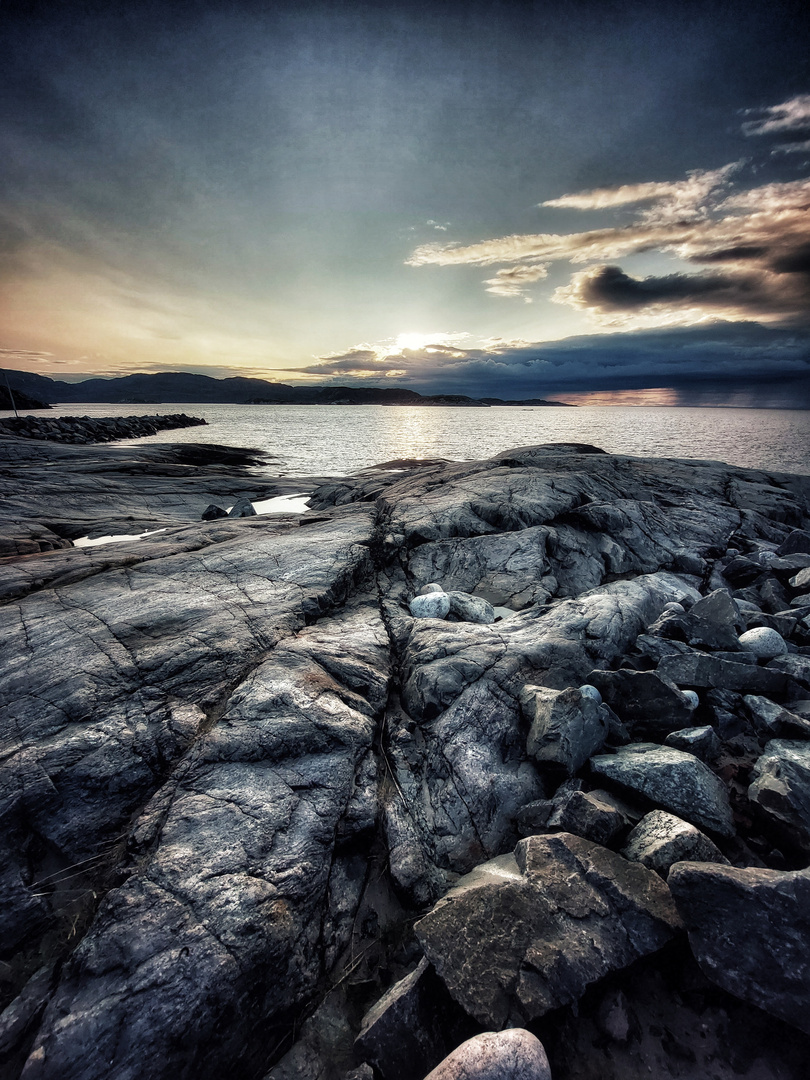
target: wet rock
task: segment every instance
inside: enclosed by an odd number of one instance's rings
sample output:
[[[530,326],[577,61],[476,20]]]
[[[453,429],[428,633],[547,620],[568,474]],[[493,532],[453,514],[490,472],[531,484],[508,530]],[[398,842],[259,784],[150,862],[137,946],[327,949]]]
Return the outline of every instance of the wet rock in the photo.
[[[727,860],[712,841],[691,824],[665,811],[656,810],[646,814],[630,833],[621,853],[629,860],[639,862],[665,877],[674,863],[686,860],[698,862],[714,862],[728,864]]]
[[[697,826],[724,836],[734,836],[734,829],[728,795],[723,783],[704,764],[691,754],[672,748],[649,743],[636,743],[623,748],[613,755],[602,755],[592,758],[590,763],[593,774],[619,785],[622,790],[644,796],[659,807],[670,811]]]
[[[428,593],[414,597],[410,602],[409,607],[411,613],[414,618],[424,618],[445,619],[450,611],[450,599],[444,592],[433,591]]]
[[[539,764],[561,768],[569,776],[577,772],[589,757],[604,746],[609,728],[607,709],[573,686],[559,692],[543,687],[526,686],[522,698],[523,709],[532,720],[527,743],[527,754]]]
[[[764,627],[759,627],[745,632],[739,638],[740,647],[752,653],[759,659],[772,659],[787,652],[787,647],[785,641],[777,631]]]
[[[551,1072],[544,1048],[538,1039],[526,1029],[512,1028],[501,1032],[486,1032],[470,1039],[459,1046],[433,1070],[425,1080],[551,1080]]]
[[[706,975],[723,989],[810,1034],[810,953],[806,947],[810,936],[810,875],[807,871],[789,872],[753,868],[745,869],[687,862],[674,865],[667,880],[677,907],[687,927],[691,948]]]
[[[810,852],[810,742],[776,739],[767,744],[752,773],[752,782],[748,790],[748,797],[791,842],[806,852]]]
[[[691,716],[692,706],[683,697],[675,683],[663,677],[659,672],[637,671],[623,669],[618,671],[592,671],[588,676],[588,681],[600,691],[604,700],[628,726],[632,732],[641,735],[665,735],[671,731],[684,726]]]
[[[519,843],[513,855],[502,856],[482,865],[462,880],[415,927],[416,935],[453,997],[482,1024],[495,1027],[524,1023],[562,1005],[576,1001],[590,983],[665,945],[679,925],[666,885],[652,872],[586,840],[566,834],[531,837]]]
[[[245,497],[236,501],[227,515],[232,518],[242,518],[256,516],[256,511],[251,501]]]
[[[462,592],[452,591],[447,593],[450,604],[450,614],[461,621],[486,624],[495,622],[495,613],[491,604],[485,599]]]
[[[721,751],[721,743],[712,726],[705,725],[698,727],[686,728],[670,733],[665,740],[665,744],[679,750],[692,754],[703,762],[709,764],[715,762]]]

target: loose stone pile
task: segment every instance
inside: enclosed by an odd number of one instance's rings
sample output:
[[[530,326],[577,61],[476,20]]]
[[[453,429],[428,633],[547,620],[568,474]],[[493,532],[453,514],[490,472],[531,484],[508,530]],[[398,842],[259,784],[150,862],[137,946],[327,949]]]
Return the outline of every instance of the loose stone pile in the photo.
[[[160,540],[163,553],[15,599],[0,609],[0,630],[20,644],[0,682],[9,742],[2,770],[7,1011],[0,1018],[0,1060],[25,1080],[263,1076],[268,1080],[556,1080],[745,1075],[754,1061],[758,1080],[799,1080],[810,1052],[810,669],[810,478],[775,476],[715,464],[619,458],[583,446],[524,447],[481,463],[439,463],[392,477],[373,470],[317,489],[307,521],[199,521]],[[64,560],[70,551],[32,557]]]
[[[14,436],[65,443],[82,444],[102,443],[123,439],[153,435],[160,431],[195,426],[206,425],[206,420],[182,414],[131,416],[113,418],[65,417],[56,418],[33,416],[12,417],[0,420],[0,431]]]

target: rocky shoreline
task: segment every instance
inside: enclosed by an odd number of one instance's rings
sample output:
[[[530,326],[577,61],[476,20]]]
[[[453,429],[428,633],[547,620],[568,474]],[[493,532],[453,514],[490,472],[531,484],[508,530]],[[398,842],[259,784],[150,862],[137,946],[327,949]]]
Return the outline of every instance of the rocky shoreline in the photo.
[[[0,609],[6,662],[2,671],[2,916],[0,1072],[27,1080],[213,1078],[225,1070],[239,1080],[450,1080],[462,1077],[634,1080],[646,1077],[789,1080],[805,1075],[810,1033],[810,477],[738,469],[716,462],[627,458],[577,444],[517,448],[480,462],[392,463],[345,478],[279,479],[259,456],[217,448],[64,446],[0,435],[0,487],[8,510],[1,534]],[[313,490],[308,513],[199,521],[206,506]],[[71,546],[79,535],[159,530],[141,540],[89,549]]]
[[[131,416],[115,418],[63,417],[56,418],[28,416],[0,419],[0,432],[20,437],[65,443],[84,444],[110,442],[123,439],[142,437],[156,434],[161,431],[206,425],[206,420],[182,414]]]

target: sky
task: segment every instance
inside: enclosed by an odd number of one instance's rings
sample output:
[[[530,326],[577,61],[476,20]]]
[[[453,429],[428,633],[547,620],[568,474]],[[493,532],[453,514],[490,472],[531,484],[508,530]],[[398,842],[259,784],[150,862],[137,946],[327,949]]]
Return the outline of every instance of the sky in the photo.
[[[598,400],[810,406],[810,15],[804,3],[703,2],[379,3],[69,2],[0,5],[0,365],[66,380],[164,370],[256,376],[287,382],[407,386],[424,392]]]

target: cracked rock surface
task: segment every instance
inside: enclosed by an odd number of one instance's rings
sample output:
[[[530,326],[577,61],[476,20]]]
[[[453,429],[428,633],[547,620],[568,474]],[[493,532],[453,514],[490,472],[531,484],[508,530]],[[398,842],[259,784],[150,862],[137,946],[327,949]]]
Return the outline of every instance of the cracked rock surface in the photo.
[[[0,1073],[12,1080],[204,1080],[218,1076],[388,1080],[397,1046],[419,1045],[425,1073],[483,1025],[528,1024],[547,1046],[554,1080],[591,1075],[574,1010],[599,1017],[608,993],[641,1018],[606,1027],[640,1049],[639,1075],[687,1075],[631,991],[626,965],[649,964],[658,1012],[691,1008],[666,998],[667,942],[685,938],[666,881],[620,853],[634,824],[655,805],[710,831],[729,866],[703,866],[703,875],[753,869],[776,884],[777,941],[791,942],[793,879],[806,868],[805,752],[810,724],[810,609],[801,602],[810,478],[735,469],[718,463],[623,458],[579,446],[521,447],[485,461],[372,468],[345,479],[279,478],[256,453],[204,446],[76,446],[0,436],[0,488],[7,511],[0,531],[0,733]],[[756,1032],[757,996],[703,962],[718,1019]],[[205,507],[311,490],[309,513],[199,521]],[[408,603],[433,582],[493,622],[413,618]],[[786,639],[786,656],[760,660],[733,647],[739,630],[770,624]],[[689,725],[716,733],[707,761],[661,743]],[[784,1037],[775,1030],[762,1080],[792,1080]],[[686,918],[693,943],[710,934],[711,905],[697,904]],[[77,537],[148,531],[142,540],[74,548]],[[633,1080],[630,1058],[599,1058],[602,1078]],[[354,1038],[380,998],[373,1053]],[[419,1007],[390,989],[418,971]],[[577,687],[597,679],[607,704],[582,699]],[[735,1072],[720,1050],[719,1080]]]

